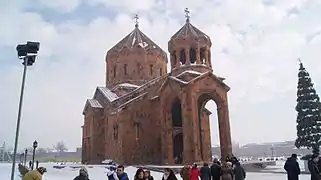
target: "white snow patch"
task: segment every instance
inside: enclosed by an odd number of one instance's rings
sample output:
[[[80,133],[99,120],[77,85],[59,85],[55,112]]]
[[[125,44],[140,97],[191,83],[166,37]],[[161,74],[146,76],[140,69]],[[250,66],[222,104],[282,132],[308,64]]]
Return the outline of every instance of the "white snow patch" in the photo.
[[[136,39],[134,36],[132,42],[132,48],[134,46]]]
[[[137,45],[139,45],[143,48],[147,47],[148,45],[148,43],[144,42],[142,42]]]
[[[123,83],[116,86],[122,87],[126,87],[135,88],[141,87],[140,86],[133,84],[127,83]]]
[[[179,82],[180,83],[184,84],[188,84],[188,82],[182,80],[172,76],[170,76],[168,77]]]
[[[183,72],[176,76],[179,77],[185,74],[190,74],[197,75],[201,75],[202,73],[195,71],[191,70],[187,70]]]

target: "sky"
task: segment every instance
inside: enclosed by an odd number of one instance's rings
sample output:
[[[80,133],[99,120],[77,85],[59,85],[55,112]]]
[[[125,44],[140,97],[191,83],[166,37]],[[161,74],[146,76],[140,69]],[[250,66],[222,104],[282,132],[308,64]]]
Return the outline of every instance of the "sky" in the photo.
[[[167,52],[168,39],[185,23],[184,8],[190,8],[191,23],[210,36],[212,43],[212,65],[215,74],[226,78],[225,82],[231,87],[228,97],[232,136],[233,140],[242,144],[256,142],[269,142],[296,139],[296,114],[295,110],[298,63],[300,57],[311,76],[317,92],[321,92],[321,35],[321,0],[200,0],[196,1],[188,0],[120,0],[116,1],[106,0],[12,0],[10,1],[0,1],[0,118],[1,127],[0,134],[0,142],[5,141],[7,145],[13,146],[23,67],[15,51],[16,45],[31,40],[41,42],[40,49],[35,65],[28,68],[20,131],[19,149],[31,146],[35,138],[39,143],[39,147],[52,147],[57,141],[64,141],[69,149],[81,146],[81,126],[83,122],[82,112],[86,99],[92,97],[96,86],[105,84],[105,59],[106,51],[134,29],[133,15],[137,13],[140,17],[139,21],[140,29]],[[218,130],[215,103],[209,102],[207,106],[213,113],[211,122],[212,144],[218,144]]]

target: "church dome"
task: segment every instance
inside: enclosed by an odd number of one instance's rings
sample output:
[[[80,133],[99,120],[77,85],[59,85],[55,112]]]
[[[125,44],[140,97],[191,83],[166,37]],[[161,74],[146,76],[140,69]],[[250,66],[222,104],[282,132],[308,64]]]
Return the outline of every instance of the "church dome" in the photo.
[[[211,42],[210,37],[197,28],[191,24],[189,19],[187,19],[185,25],[174,34],[171,38],[171,40],[179,39],[183,38],[187,38],[191,37],[194,38],[198,38],[206,40],[210,42]]]
[[[120,41],[108,51],[108,54],[116,54],[120,53],[123,49],[126,49],[131,50],[138,47],[143,48],[146,52],[153,51],[157,51],[161,53],[161,55],[166,56],[166,52],[163,50],[146,35],[139,29],[137,24],[136,23],[135,29]]]
[[[108,51],[105,59],[106,63],[106,87],[113,88],[120,84],[129,83],[135,85],[141,85],[153,79],[163,76],[167,73],[167,53],[163,50],[147,36],[139,29],[137,21],[134,30],[131,32]]]

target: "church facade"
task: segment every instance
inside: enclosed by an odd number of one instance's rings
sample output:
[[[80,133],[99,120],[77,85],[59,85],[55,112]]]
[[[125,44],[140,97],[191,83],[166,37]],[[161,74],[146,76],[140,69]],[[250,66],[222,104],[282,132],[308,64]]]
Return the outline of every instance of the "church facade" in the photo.
[[[222,157],[230,156],[232,152],[227,94],[230,88],[224,83],[225,79],[213,74],[211,59],[211,38],[191,24],[188,17],[186,22],[181,29],[172,36],[168,42],[169,60],[172,69],[167,73],[167,66],[168,60],[167,53],[143,33],[136,24],[134,30],[108,51],[105,59],[106,63],[106,86],[97,87],[92,98],[87,100],[83,111],[84,121],[82,128],[82,163],[97,164],[108,158],[122,164],[173,164],[190,163],[202,161],[210,161],[212,156],[209,117],[211,113],[204,106],[211,99],[215,101],[217,105],[220,145]]]

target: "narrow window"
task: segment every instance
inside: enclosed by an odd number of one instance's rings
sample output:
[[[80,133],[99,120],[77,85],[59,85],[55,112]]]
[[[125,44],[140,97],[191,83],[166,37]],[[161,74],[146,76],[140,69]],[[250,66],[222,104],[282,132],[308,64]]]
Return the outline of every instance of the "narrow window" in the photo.
[[[114,66],[114,69],[113,74],[115,78],[116,76],[116,66]]]
[[[127,64],[124,64],[124,74],[127,75]]]
[[[153,75],[153,65],[151,63],[150,68],[150,75]]]
[[[137,71],[139,75],[140,73],[140,63],[137,63]]]
[[[159,72],[160,70],[160,76],[164,75],[163,74],[162,68],[160,68]]]
[[[116,140],[118,137],[118,125],[115,125],[114,128],[114,139]]]
[[[136,139],[137,141],[140,137],[140,133],[139,128],[139,126],[140,128],[139,123],[135,123],[135,129]]]

